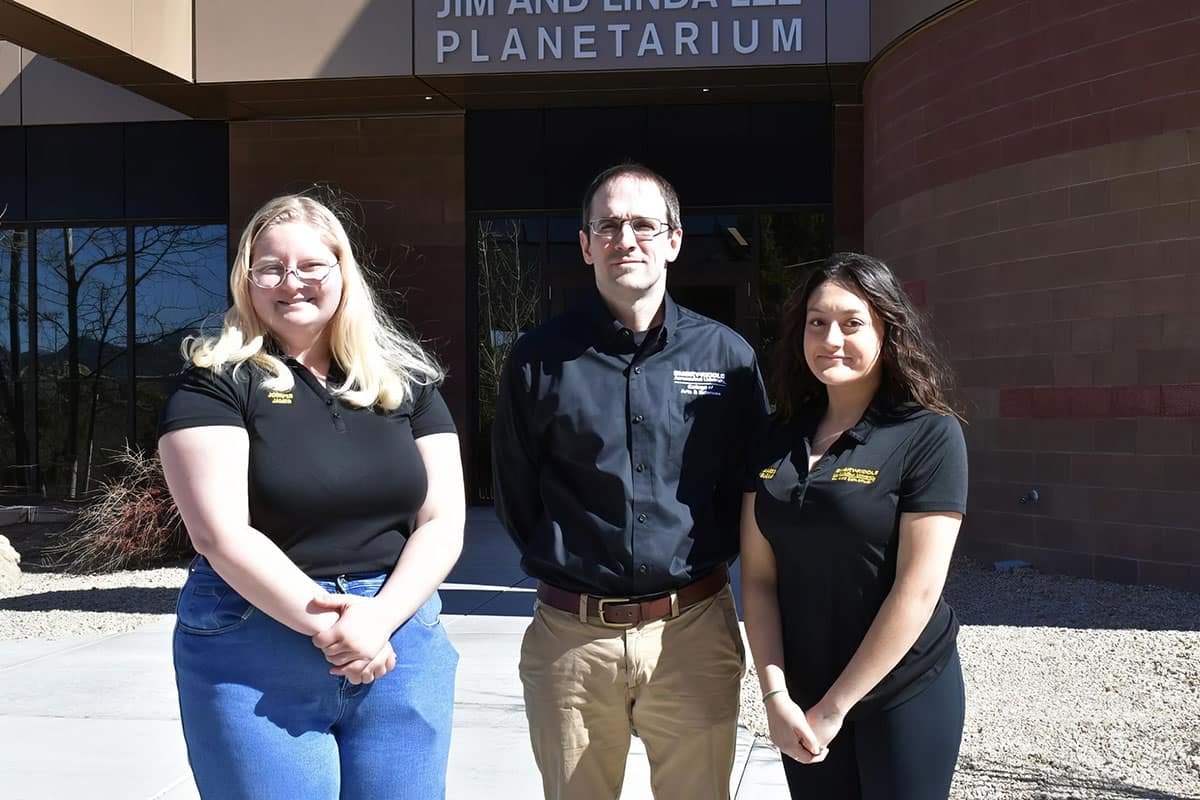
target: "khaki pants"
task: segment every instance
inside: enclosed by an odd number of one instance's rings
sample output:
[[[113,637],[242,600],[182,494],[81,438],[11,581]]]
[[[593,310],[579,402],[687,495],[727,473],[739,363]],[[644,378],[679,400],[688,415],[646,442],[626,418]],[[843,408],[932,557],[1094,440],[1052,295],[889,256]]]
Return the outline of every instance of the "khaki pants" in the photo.
[[[740,683],[746,660],[730,586],[710,598],[688,607],[676,618],[661,620],[626,629],[605,627],[597,622],[581,623],[578,616],[538,603],[522,644],[520,670],[533,750],[547,800],[616,800],[621,792],[631,734],[641,737],[648,755],[655,799],[727,800],[735,748]]]

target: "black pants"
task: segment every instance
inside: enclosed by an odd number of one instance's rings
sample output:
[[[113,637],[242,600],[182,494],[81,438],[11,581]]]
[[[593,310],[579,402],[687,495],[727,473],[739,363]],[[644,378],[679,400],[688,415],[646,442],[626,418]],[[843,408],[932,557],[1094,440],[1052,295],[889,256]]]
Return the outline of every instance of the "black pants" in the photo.
[[[940,800],[948,797],[961,741],[965,714],[965,695],[960,662],[956,649],[941,674],[919,694],[896,707],[845,725],[831,743],[829,753],[824,762],[808,765],[801,764],[786,756],[782,757],[791,797],[795,800]]]

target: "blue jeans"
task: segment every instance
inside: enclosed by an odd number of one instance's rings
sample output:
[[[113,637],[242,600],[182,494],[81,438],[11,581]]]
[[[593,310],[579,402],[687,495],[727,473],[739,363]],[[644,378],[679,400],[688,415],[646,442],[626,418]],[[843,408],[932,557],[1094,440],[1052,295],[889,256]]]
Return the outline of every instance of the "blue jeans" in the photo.
[[[390,639],[398,660],[395,669],[369,685],[357,685],[328,673],[330,666],[312,642],[253,607],[217,575],[202,557],[196,558],[179,597],[174,641],[174,661],[184,735],[195,780],[202,797],[226,800],[354,800],[370,798],[407,798],[425,800],[444,797],[457,655],[438,619],[442,604],[436,592]],[[386,574],[318,582],[329,591],[374,596],[382,586]]]

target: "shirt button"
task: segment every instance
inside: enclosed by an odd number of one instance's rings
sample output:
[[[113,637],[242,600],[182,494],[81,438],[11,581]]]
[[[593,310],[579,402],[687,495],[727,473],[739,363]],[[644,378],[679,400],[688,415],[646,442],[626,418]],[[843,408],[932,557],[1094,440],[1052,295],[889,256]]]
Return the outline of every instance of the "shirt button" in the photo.
[[[644,419],[643,415],[639,414],[634,416],[632,421],[636,424],[641,423]]]
[[[639,573],[644,574],[648,573],[649,569],[648,565],[642,564],[639,568]]]
[[[642,369],[640,366],[636,366],[633,370],[635,374],[640,374],[642,373]]]
[[[645,467],[645,465],[640,463],[635,466],[635,468],[636,472],[640,473],[644,471]]]
[[[647,515],[643,513],[642,513],[638,515],[637,520],[640,523],[645,523],[647,519]]]

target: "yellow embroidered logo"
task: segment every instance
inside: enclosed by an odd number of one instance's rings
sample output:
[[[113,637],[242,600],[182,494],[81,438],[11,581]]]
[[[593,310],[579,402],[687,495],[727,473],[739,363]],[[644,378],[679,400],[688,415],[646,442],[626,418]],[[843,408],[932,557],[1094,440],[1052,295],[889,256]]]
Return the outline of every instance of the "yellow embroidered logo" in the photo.
[[[831,479],[833,481],[843,481],[864,484],[873,484],[876,480],[879,470],[871,470],[852,467],[840,467],[833,472]]]
[[[763,470],[759,473],[759,477],[765,480],[769,480],[774,478],[777,472],[777,468],[768,468]]]
[[[268,391],[268,397],[272,404],[292,404],[293,400],[293,393],[289,391],[285,392],[279,391]]]

